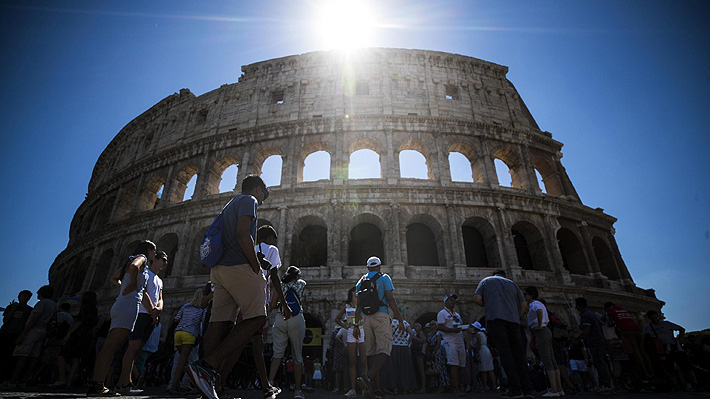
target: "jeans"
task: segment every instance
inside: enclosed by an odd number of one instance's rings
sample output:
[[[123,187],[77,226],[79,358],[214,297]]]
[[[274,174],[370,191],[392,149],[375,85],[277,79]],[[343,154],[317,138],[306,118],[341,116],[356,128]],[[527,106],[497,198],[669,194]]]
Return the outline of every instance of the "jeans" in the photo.
[[[522,392],[521,387],[521,381],[524,376],[525,354],[521,350],[523,347],[520,326],[519,324],[499,319],[487,320],[487,326],[489,335],[498,351],[501,362],[507,376],[511,394],[518,394]]]
[[[609,369],[606,362],[606,350],[604,344],[600,345],[590,345],[588,349],[592,357],[593,363],[596,369],[599,376],[599,384],[605,387],[611,388],[611,377]]]

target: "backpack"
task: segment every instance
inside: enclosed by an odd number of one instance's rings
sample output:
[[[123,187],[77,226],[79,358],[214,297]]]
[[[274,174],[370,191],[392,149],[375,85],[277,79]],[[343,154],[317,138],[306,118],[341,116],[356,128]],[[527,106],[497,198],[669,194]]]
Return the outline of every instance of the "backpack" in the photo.
[[[217,216],[207,230],[200,246],[200,258],[203,264],[209,268],[216,266],[221,259],[224,251],[224,248],[222,240],[223,220],[223,213],[227,206],[235,199],[241,197],[241,195],[234,198],[228,202]]]
[[[363,277],[359,289],[357,293],[358,305],[365,315],[371,315],[377,312],[380,306],[383,306],[384,304],[378,294],[376,282],[383,274],[378,272],[371,278]]]
[[[300,301],[295,292],[290,288],[284,296],[284,297],[288,305],[291,310],[291,316],[296,316],[300,313],[301,309],[300,305]]]

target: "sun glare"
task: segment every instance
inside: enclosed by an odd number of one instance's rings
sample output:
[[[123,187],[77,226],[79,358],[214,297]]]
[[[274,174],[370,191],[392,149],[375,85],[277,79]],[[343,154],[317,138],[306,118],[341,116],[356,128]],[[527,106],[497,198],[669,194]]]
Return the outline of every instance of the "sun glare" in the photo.
[[[346,49],[372,46],[373,42],[375,27],[375,22],[373,10],[363,1],[332,0],[323,3],[320,13],[317,20],[317,35],[327,49]]]

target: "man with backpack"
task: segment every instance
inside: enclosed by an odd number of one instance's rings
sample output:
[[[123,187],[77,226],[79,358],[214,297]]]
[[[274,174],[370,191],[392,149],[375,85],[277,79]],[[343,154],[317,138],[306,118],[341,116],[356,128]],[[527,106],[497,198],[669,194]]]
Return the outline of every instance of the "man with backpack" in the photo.
[[[367,260],[368,273],[362,276],[356,285],[358,304],[355,317],[355,324],[358,325],[364,313],[363,330],[365,334],[366,353],[369,363],[367,375],[358,377],[357,382],[367,397],[373,399],[383,397],[375,387],[379,387],[379,373],[384,367],[390,355],[392,347],[392,334],[391,319],[388,311],[388,307],[392,309],[395,317],[399,322],[398,327],[400,332],[404,333],[404,321],[393,293],[394,288],[391,278],[386,274],[381,273],[381,260],[374,256]],[[353,329],[353,336],[359,339],[359,329]]]
[[[210,322],[204,340],[204,358],[187,367],[188,375],[192,381],[208,399],[219,399],[215,388],[226,359],[231,353],[244,345],[266,323],[266,299],[265,288],[266,280],[262,272],[255,248],[257,225],[257,208],[269,197],[269,192],[262,178],[253,174],[245,178],[242,183],[242,193],[230,201],[218,216],[221,220],[221,257],[211,268],[210,279],[215,287]],[[234,325],[240,310],[244,321]],[[201,258],[205,245],[204,240],[201,249]]]

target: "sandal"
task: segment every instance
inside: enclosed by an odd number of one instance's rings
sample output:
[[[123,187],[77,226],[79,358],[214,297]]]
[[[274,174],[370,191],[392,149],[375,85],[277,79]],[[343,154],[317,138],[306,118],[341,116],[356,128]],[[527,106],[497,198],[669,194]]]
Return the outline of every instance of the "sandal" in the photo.
[[[93,383],[86,394],[87,397],[94,396],[109,397],[118,396],[122,396],[118,393],[110,390],[103,385],[103,383]]]

